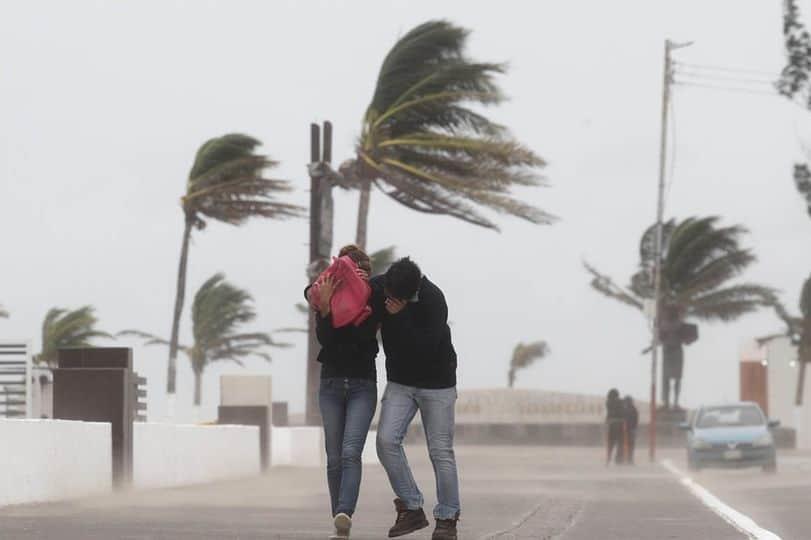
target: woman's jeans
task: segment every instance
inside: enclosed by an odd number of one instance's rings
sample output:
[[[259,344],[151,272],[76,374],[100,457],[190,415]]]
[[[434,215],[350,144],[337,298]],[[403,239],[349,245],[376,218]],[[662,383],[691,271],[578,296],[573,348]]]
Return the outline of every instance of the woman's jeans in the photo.
[[[411,472],[403,447],[403,440],[414,415],[419,409],[426,438],[429,454],[435,473],[438,503],[432,511],[436,519],[456,519],[460,512],[459,484],[453,444],[455,417],[456,388],[434,389],[422,389],[389,382],[386,387],[382,401],[377,436],[377,454],[386,471],[393,489],[399,499],[405,503],[407,508],[412,510],[422,508],[424,500]]]
[[[320,380],[319,403],[324,428],[327,459],[327,475],[333,516],[342,513],[352,516],[357,503],[362,473],[361,457],[377,402],[377,386],[375,381],[351,378],[328,378]]]

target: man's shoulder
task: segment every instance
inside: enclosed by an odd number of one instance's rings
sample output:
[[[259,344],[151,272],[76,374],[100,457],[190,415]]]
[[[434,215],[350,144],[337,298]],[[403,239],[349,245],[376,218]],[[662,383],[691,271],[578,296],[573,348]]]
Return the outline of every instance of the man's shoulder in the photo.
[[[423,276],[419,293],[420,297],[424,295],[428,297],[437,297],[444,298],[444,294],[440,288],[426,276]]]

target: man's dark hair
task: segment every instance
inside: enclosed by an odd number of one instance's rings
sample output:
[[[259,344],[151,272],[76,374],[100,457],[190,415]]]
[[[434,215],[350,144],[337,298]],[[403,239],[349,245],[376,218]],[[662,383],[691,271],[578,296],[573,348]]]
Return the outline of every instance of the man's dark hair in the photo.
[[[419,268],[409,257],[405,257],[392,264],[386,273],[384,279],[384,288],[389,295],[397,299],[404,300],[410,299],[417,293],[420,283],[422,275]]]

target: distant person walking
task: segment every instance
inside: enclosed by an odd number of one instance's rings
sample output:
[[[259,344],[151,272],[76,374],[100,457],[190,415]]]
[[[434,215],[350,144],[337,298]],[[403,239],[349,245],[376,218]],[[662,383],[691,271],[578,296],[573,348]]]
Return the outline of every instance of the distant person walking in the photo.
[[[451,341],[451,333],[447,322],[448,308],[442,291],[422,273],[417,265],[407,257],[394,263],[383,277],[373,279],[373,286],[378,282],[383,284],[386,313],[383,318],[382,337],[386,357],[387,385],[382,399],[377,438],[377,453],[397,497],[394,501],[397,517],[387,536],[396,538],[429,526],[423,508],[424,500],[410,469],[403,447],[403,439],[414,416],[419,411],[435,476],[438,502],[432,511],[437,524],[432,536],[432,540],[456,540],[460,505],[458,476],[453,444],[455,417],[457,356]]]
[[[358,325],[350,324],[335,329],[331,309],[331,298],[342,284],[336,277],[324,275],[316,287],[311,286],[305,289],[305,295],[316,310],[316,335],[322,348],[317,358],[321,365],[319,404],[323,425],[327,458],[327,478],[335,533],[329,538],[333,540],[348,539],[359,494],[362,472],[361,456],[377,405],[376,358],[379,348],[376,336],[383,310],[382,288],[373,288],[369,301],[371,315]],[[371,265],[368,255],[355,245],[349,245],[340,250],[339,257],[347,256],[356,264],[355,273],[362,279],[368,281]],[[311,298],[310,289],[319,298]]]
[[[624,444],[625,418],[623,402],[617,389],[613,388],[607,393],[606,408],[607,442],[606,465],[610,464],[613,457],[616,464],[620,464],[624,461],[623,448]]]
[[[625,453],[625,463],[632,465],[634,464],[634,455],[637,429],[638,425],[638,411],[631,396],[627,395],[623,400],[623,407],[625,426],[625,443],[624,447]]]

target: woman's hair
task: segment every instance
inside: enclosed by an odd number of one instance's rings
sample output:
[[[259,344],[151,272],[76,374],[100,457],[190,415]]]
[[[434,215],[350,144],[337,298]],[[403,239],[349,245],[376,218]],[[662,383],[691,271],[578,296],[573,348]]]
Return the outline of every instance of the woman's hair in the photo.
[[[348,256],[360,267],[364,263],[370,268],[364,268],[370,271],[371,261],[369,255],[363,250],[355,244],[350,244],[342,247],[339,252],[338,257]]]
[[[607,399],[613,401],[618,400],[620,396],[618,390],[614,388],[613,388],[608,392],[607,397]]]

